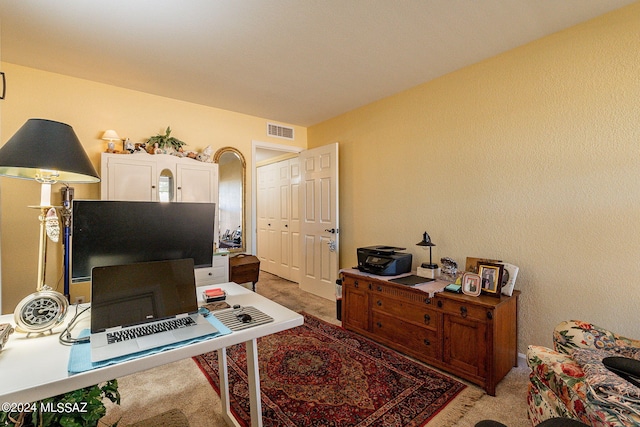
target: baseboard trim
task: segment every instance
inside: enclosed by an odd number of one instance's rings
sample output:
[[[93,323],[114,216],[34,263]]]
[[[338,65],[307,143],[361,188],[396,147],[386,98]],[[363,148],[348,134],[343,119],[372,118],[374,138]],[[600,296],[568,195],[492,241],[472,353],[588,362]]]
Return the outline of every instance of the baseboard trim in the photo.
[[[517,362],[517,366],[520,367],[525,367],[527,366],[526,359],[526,355],[522,353],[518,353]]]

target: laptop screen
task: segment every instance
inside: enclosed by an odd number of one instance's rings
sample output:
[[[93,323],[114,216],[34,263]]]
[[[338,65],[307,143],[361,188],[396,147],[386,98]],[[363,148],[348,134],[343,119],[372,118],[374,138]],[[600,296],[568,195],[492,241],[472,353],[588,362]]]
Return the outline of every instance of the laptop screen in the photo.
[[[121,265],[97,267],[92,269],[91,295],[91,332],[96,333],[112,327],[127,326],[150,322],[187,313],[193,313],[198,310],[195,289],[194,264],[192,258]]]

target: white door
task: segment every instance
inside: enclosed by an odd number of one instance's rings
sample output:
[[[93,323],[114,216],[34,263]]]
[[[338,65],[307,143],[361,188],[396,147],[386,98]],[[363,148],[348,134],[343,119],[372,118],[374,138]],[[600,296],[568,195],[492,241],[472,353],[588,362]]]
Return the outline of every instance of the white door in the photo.
[[[279,241],[274,246],[280,249],[277,259],[276,275],[290,280],[290,261],[291,247],[289,225],[291,207],[290,184],[289,161],[287,160],[275,164],[277,172],[277,185],[278,197],[275,198],[278,202],[277,211],[277,216],[274,223],[275,229],[275,233],[274,238]]]
[[[274,236],[275,232],[276,204],[276,168],[272,165],[257,167],[257,185],[258,189],[257,194],[257,255],[261,262],[260,266],[262,270],[273,274],[277,274],[277,256],[281,250],[277,246],[277,242]]]
[[[338,276],[339,255],[338,192],[338,142],[302,152],[299,157],[301,174],[301,209],[302,219],[300,224],[302,261],[300,279],[300,289],[331,300],[335,300],[335,282]]]
[[[289,221],[290,249],[290,267],[289,280],[300,284],[300,270],[302,257],[300,253],[301,246],[300,241],[301,204],[300,193],[300,182],[301,176],[298,158],[289,159],[290,177],[290,202],[291,208]]]

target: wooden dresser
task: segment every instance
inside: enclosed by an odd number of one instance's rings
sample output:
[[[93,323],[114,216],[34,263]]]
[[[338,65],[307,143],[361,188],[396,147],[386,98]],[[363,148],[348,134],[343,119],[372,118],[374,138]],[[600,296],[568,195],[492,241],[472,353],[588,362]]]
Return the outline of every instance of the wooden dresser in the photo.
[[[517,302],[520,292],[515,290],[511,298],[503,295],[499,298],[483,295],[476,297],[446,292],[438,292],[431,298],[429,294],[413,287],[392,283],[379,276],[373,277],[349,270],[342,272],[342,323],[345,328],[361,334],[450,373],[465,379],[484,388],[489,395],[495,396],[496,385],[517,363]]]
[[[229,260],[229,265],[230,275],[229,280],[239,284],[251,282],[253,286],[253,290],[255,293],[255,285],[259,278],[260,262],[256,256],[244,254],[240,254],[231,257]]]

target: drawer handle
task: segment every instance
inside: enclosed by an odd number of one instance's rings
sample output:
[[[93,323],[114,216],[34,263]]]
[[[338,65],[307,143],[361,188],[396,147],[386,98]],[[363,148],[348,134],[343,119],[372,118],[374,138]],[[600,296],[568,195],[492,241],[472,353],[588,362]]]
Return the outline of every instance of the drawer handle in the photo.
[[[467,309],[465,306],[462,306],[460,309],[461,314],[462,318],[466,318],[468,314]]]
[[[382,306],[382,301],[380,300],[378,300],[377,303],[378,306]]]
[[[424,323],[428,325],[430,322],[430,316],[429,314],[425,314],[424,317]]]
[[[381,322],[377,322],[376,324],[378,328],[381,328],[382,326]]]
[[[425,338],[424,343],[426,346],[430,346],[430,340],[426,339]]]

